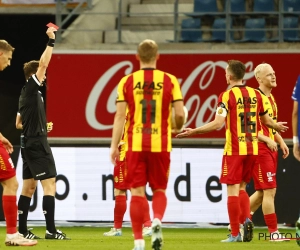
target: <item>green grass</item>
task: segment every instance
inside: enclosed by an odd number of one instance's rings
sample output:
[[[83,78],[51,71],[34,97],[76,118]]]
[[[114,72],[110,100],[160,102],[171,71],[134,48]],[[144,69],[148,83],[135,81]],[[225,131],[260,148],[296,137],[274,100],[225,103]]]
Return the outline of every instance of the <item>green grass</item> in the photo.
[[[220,243],[220,240],[225,239],[228,232],[225,228],[212,229],[186,228],[163,228],[164,243],[163,250],[215,250],[213,249],[232,250],[238,249],[247,250],[266,250],[270,249],[275,250],[296,249],[300,249],[294,239],[289,242],[270,242],[267,240],[258,240],[258,233],[267,233],[267,229],[261,228],[256,228],[254,234],[254,238],[251,242],[231,243]],[[104,237],[103,233],[109,230],[109,228],[95,227],[58,227],[63,231],[72,239],[69,241],[47,240],[39,240],[38,245],[31,247],[22,247],[22,249],[37,249],[42,250],[46,249],[65,250],[83,250],[81,249],[94,250],[98,249],[105,250],[133,250],[133,240],[131,228],[123,228],[123,236],[119,237]],[[43,236],[45,232],[45,227],[35,227],[34,232],[36,235]],[[280,232],[285,233],[291,233],[294,238],[295,236],[295,232],[293,228],[289,229],[281,229]],[[151,250],[151,237],[146,237],[146,250]],[[4,247],[5,228],[1,226],[0,231],[3,238],[3,243],[0,248]]]

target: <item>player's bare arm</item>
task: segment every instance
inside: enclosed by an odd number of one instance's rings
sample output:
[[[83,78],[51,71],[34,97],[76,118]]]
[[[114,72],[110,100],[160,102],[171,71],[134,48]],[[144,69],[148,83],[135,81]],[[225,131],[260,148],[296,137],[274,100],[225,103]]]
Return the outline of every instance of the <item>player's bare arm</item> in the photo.
[[[288,123],[286,122],[279,122],[275,123],[273,119],[268,115],[268,113],[263,114],[265,115],[260,116],[261,120],[262,123],[266,125],[266,126],[275,130],[278,132],[284,132],[288,130],[286,129],[290,128],[284,125]]]
[[[38,79],[40,82],[41,83],[44,81],[45,77],[46,70],[52,57],[53,47],[48,44],[39,61],[39,67],[36,73],[36,75]],[[55,34],[53,33],[57,30],[53,27],[49,27],[46,32],[49,38],[49,40],[52,39],[54,40],[55,38]]]
[[[8,153],[10,153],[10,155],[13,151],[13,147],[11,143],[0,133],[0,140],[3,144]]]
[[[276,151],[278,150],[277,143],[269,137],[264,135],[260,132],[258,134],[258,140],[261,142],[263,142],[267,144],[268,148],[272,151]]]
[[[22,120],[21,115],[19,112],[16,117],[16,128],[19,129],[23,129]]]
[[[275,140],[279,145],[281,149],[283,152],[283,157],[285,160],[288,156],[289,154],[289,149],[283,139],[280,134],[276,133],[275,136]]]
[[[110,159],[113,165],[117,164],[116,163],[116,160],[119,159],[119,154],[118,145],[120,141],[120,139],[122,135],[124,126],[124,122],[126,118],[126,111],[127,103],[125,102],[117,102],[117,110],[115,115],[113,129],[111,145],[110,152]]]
[[[214,120],[200,127],[194,129],[188,128],[183,129],[183,132],[177,135],[176,134],[176,138],[182,138],[191,136],[197,134],[202,134],[217,130],[218,129],[220,129],[223,125],[225,121],[225,117],[220,115],[216,115]]]
[[[185,116],[183,109],[184,103],[183,105],[183,101],[175,101],[173,104],[174,109],[175,113],[175,120],[176,128],[174,128],[178,131],[181,131],[184,124],[184,120]]]

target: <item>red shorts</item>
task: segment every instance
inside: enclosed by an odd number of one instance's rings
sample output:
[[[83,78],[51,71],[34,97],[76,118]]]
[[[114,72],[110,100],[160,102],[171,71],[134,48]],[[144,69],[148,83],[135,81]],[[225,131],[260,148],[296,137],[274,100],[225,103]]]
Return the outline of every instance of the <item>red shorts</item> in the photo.
[[[222,161],[222,170],[220,179],[220,183],[231,184],[239,184],[243,181],[247,183],[249,183],[252,177],[252,172],[258,157],[257,155],[235,155],[227,156],[229,155],[224,155]]]
[[[253,171],[253,177],[255,188],[255,190],[257,190],[272,189],[277,187],[276,177],[277,167],[277,162],[278,152],[276,151],[271,151],[267,146],[265,147],[260,147],[259,150],[259,155],[257,163],[254,168]]]
[[[12,160],[3,145],[1,141],[0,143],[0,181],[4,181],[13,177],[16,176],[16,171],[13,164]]]
[[[148,181],[150,187],[154,190],[159,189],[166,189],[168,184],[170,165],[170,152],[133,152],[127,151],[126,156],[128,167],[127,180],[132,188],[140,187],[145,186]]]
[[[114,188],[121,190],[126,190],[130,188],[126,181],[127,171],[127,165],[125,160],[121,161],[116,161],[116,165],[114,167]]]

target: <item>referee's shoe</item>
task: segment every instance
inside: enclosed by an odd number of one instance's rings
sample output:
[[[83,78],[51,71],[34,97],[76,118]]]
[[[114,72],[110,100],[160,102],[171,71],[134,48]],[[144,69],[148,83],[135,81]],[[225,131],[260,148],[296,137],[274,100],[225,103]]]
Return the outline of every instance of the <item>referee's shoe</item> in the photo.
[[[30,240],[37,239],[41,239],[41,238],[30,231],[33,230],[33,228],[29,228],[27,232],[24,234],[23,235],[25,239],[32,239]]]
[[[56,231],[56,233],[51,233],[47,230],[46,229],[45,238],[46,239],[61,240],[69,240],[71,239],[67,237],[66,234],[59,230]]]

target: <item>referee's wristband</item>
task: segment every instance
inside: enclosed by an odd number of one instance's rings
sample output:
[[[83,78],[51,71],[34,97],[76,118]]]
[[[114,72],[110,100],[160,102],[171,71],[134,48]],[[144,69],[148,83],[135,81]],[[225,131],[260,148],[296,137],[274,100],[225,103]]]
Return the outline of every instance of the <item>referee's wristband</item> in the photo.
[[[293,144],[299,143],[299,139],[298,136],[293,136]]]
[[[54,47],[55,41],[55,39],[50,38],[47,44],[47,46]]]

